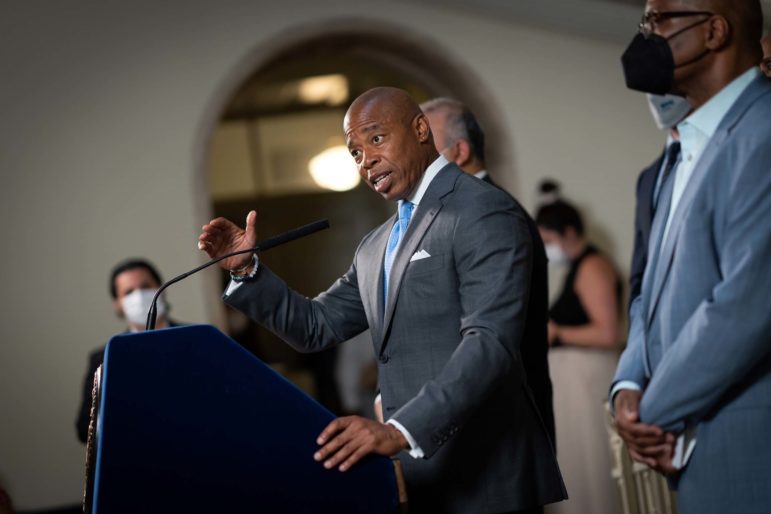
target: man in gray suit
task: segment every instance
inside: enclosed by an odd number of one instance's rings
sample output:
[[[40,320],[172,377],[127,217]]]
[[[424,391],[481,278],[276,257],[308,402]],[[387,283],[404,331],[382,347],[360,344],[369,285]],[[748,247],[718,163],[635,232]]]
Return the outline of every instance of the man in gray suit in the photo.
[[[545,329],[530,322],[528,299],[533,246],[527,214],[509,195],[466,174],[437,154],[426,117],[405,91],[379,87],[356,98],[343,120],[347,144],[365,182],[385,199],[399,203],[398,214],[366,236],[359,245],[348,273],[315,299],[302,298],[257,260],[230,259],[222,262],[235,278],[226,292],[225,301],[248,314],[300,351],[317,351],[346,340],[370,328],[378,361],[385,424],[355,416],[335,419],[318,437],[319,450],[313,457],[327,468],[345,471],[370,452],[389,456],[408,450],[401,456],[412,510],[419,512],[487,513],[510,512],[541,512],[541,506],[567,497],[548,436],[527,388],[519,348]],[[199,239],[199,246],[212,257],[255,244],[255,212],[249,214],[245,231],[221,217],[208,223]]]
[[[623,58],[629,87],[653,93],[671,92],[686,97],[695,111],[679,124],[682,158],[663,185],[650,236],[648,262],[643,278],[639,309],[633,310],[628,345],[620,361],[612,389],[617,427],[635,459],[670,475],[672,484],[677,486],[680,513],[768,513],[771,497],[769,482],[771,415],[771,210],[771,83],[758,71],[762,14],[758,0],[648,0],[640,33]]]

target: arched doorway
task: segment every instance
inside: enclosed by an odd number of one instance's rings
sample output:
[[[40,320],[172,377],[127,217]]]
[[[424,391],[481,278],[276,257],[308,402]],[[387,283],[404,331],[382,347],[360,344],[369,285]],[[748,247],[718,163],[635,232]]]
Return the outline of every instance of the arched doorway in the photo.
[[[390,216],[394,208],[365,186],[354,182],[344,191],[317,178],[310,169],[311,160],[343,144],[342,120],[346,107],[356,96],[375,86],[390,85],[408,90],[418,102],[437,96],[452,96],[470,105],[488,134],[488,164],[494,169],[503,167],[508,159],[505,134],[479,78],[472,76],[432,42],[405,38],[398,27],[380,27],[374,34],[362,20],[349,20],[330,25],[299,28],[269,44],[263,44],[247,57],[217,94],[206,124],[206,153],[199,158],[200,176],[205,177],[204,210],[240,222],[250,209],[258,210],[258,231],[266,237],[319,218],[329,218],[333,230],[276,249],[263,256],[263,261],[300,292],[311,297],[322,291],[346,270],[357,244],[363,236]],[[226,329],[247,347],[338,413],[362,410],[351,407],[350,396],[344,390],[342,405],[334,388],[334,353],[309,358],[299,355],[235,313],[228,311]],[[344,346],[356,349],[357,359],[363,362],[372,352],[366,340]],[[366,380],[366,366],[351,379],[363,388],[371,390],[375,383]],[[227,280],[223,273],[219,284],[211,284],[213,299]]]

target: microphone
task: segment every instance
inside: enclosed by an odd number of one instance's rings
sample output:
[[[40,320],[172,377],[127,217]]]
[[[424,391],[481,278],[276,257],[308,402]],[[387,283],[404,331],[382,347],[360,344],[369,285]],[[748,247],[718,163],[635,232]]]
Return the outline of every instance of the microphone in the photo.
[[[258,242],[256,246],[226,254],[211,260],[204,264],[169,280],[163,284],[161,286],[153,297],[148,314],[145,330],[151,330],[155,329],[157,314],[157,301],[160,295],[165,289],[189,276],[198,272],[229,257],[250,253],[258,253],[284,244],[322,230],[329,228],[330,224],[326,218],[291,230],[277,236]]]

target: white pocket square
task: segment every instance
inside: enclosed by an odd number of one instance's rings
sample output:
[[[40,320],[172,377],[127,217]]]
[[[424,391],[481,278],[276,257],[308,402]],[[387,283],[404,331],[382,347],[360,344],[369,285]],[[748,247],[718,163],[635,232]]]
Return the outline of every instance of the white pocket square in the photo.
[[[414,253],[409,262],[417,261],[423,259],[425,259],[431,257],[429,253],[424,250],[420,250],[420,251]]]

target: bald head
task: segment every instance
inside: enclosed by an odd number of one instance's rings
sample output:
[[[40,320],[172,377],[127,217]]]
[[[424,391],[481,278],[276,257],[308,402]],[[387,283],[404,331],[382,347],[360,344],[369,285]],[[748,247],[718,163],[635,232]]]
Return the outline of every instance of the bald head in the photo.
[[[732,26],[734,36],[739,44],[755,48],[762,35],[763,22],[762,11],[760,0],[680,0],[679,4],[694,10],[707,11],[724,16]]]
[[[426,169],[439,155],[435,148],[427,119],[417,104],[405,90],[389,87],[379,87],[367,91],[354,100],[345,115],[344,130],[348,149],[356,162],[361,178],[373,189],[386,199],[394,201],[408,198],[418,184]]]
[[[422,113],[418,105],[407,92],[401,89],[392,87],[377,87],[367,91],[355,99],[350,106],[346,114],[344,122],[344,130],[347,130],[347,126],[350,121],[352,115],[379,109],[383,111],[382,115],[388,116],[390,119],[408,124],[417,116]]]
[[[752,48],[756,48],[756,42],[762,37],[763,25],[763,14],[761,4],[759,0],[711,0],[719,3],[721,13],[725,13],[733,23],[737,24],[737,36],[747,45]]]

